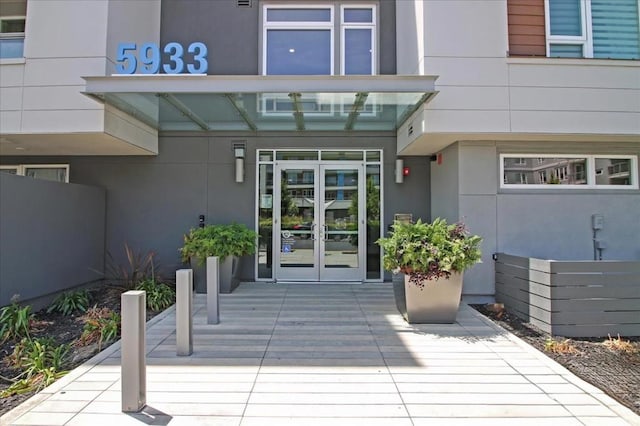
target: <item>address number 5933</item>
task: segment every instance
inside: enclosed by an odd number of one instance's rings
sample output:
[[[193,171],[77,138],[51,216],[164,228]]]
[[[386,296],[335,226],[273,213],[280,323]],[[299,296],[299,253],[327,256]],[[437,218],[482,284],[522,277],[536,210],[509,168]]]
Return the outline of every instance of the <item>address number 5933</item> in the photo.
[[[135,74],[138,69],[141,74],[158,74],[161,68],[166,74],[180,74],[184,72],[185,62],[188,73],[193,74],[206,74],[208,69],[207,53],[207,49],[205,44],[201,42],[193,42],[187,47],[188,59],[184,59],[184,48],[180,43],[170,42],[165,45],[162,52],[168,55],[168,61],[162,64],[162,56],[159,46],[155,43],[146,43],[141,45],[139,51],[136,43],[121,43],[118,45],[116,58],[116,72],[119,74]]]

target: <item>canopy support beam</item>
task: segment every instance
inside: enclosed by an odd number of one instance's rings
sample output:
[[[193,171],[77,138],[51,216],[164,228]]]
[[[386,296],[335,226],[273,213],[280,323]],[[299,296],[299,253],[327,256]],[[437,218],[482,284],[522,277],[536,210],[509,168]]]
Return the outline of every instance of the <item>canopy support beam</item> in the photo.
[[[349,131],[353,129],[355,123],[360,114],[360,112],[364,106],[365,103],[368,97],[368,92],[358,92],[356,95],[355,100],[353,104],[345,125],[345,130]]]
[[[206,131],[210,131],[211,129],[209,125],[200,117],[185,105],[172,94],[164,93],[159,93],[158,96],[163,99],[172,106],[193,122],[197,124],[201,128]]]
[[[224,95],[241,117],[250,129],[255,132],[257,131],[257,127],[245,109],[240,103],[241,102],[237,99],[237,95],[230,93],[223,94]]]
[[[301,131],[305,130],[304,118],[304,114],[301,108],[300,103],[301,94],[294,92],[288,95],[293,102],[294,111],[293,114],[296,124],[297,131]]]

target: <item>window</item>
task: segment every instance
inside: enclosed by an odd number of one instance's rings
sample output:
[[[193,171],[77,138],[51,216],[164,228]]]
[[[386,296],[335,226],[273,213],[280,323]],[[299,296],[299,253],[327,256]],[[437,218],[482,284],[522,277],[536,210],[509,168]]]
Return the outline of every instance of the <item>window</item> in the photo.
[[[24,55],[25,17],[0,17],[0,59],[11,58],[22,58]]]
[[[547,155],[543,157],[539,154],[524,155],[530,157],[538,157],[538,162],[530,162],[527,167],[523,167],[517,160],[523,157],[523,154],[512,155],[508,154],[500,154],[501,177],[503,176],[501,187],[506,188],[606,188],[639,189],[637,179],[638,169],[636,156],[613,155],[609,156],[591,155]]]
[[[29,164],[27,165],[6,165],[0,166],[0,172],[30,177],[37,179],[54,181],[68,183],[69,181],[69,165],[39,165]]]
[[[639,0],[545,0],[546,20],[547,57],[588,58],[633,59],[640,59],[639,18]]]
[[[375,46],[375,8],[371,6],[343,6],[341,15],[342,19],[342,28],[341,35],[342,39],[341,54],[341,74],[346,75],[360,74],[361,75],[369,75],[374,74]]]
[[[332,7],[309,6],[283,7],[270,6],[264,8],[264,32],[263,36],[264,60],[264,74],[271,75],[333,75],[333,30],[334,24]]]
[[[376,33],[376,8],[372,5],[343,5],[340,9],[340,14],[336,18],[334,7],[329,5],[265,5],[263,9],[263,75],[316,75],[353,74],[370,75],[375,73],[376,55],[375,47]],[[334,58],[340,58],[339,68],[334,65]],[[339,44],[340,56],[334,52]]]

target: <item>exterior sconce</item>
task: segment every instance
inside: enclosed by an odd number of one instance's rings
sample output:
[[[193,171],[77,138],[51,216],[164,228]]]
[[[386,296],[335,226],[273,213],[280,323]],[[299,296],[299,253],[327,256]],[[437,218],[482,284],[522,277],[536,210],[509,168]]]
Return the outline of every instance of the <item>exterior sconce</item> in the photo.
[[[404,164],[403,159],[396,159],[395,168],[395,183],[399,184],[403,183],[404,179]]]
[[[244,163],[245,153],[246,149],[244,144],[234,144],[233,148],[234,152],[235,162],[235,182],[240,183],[244,182]]]

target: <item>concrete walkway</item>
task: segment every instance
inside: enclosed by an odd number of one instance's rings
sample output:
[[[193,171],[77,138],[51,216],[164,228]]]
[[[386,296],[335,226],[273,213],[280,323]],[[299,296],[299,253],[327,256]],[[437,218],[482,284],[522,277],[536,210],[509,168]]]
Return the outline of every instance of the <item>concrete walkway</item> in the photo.
[[[638,416],[510,334],[496,326],[466,305],[461,306],[456,325],[407,325],[396,311],[390,284],[342,285],[299,285],[243,284],[231,295],[221,295],[221,324],[207,326],[203,295],[196,298],[194,354],[188,358],[175,356],[175,316],[172,308],[150,322],[147,331],[147,409],[136,415],[121,414],[120,393],[119,343],[111,347],[0,419],[2,425],[224,425],[449,425],[615,425],[640,424]]]

